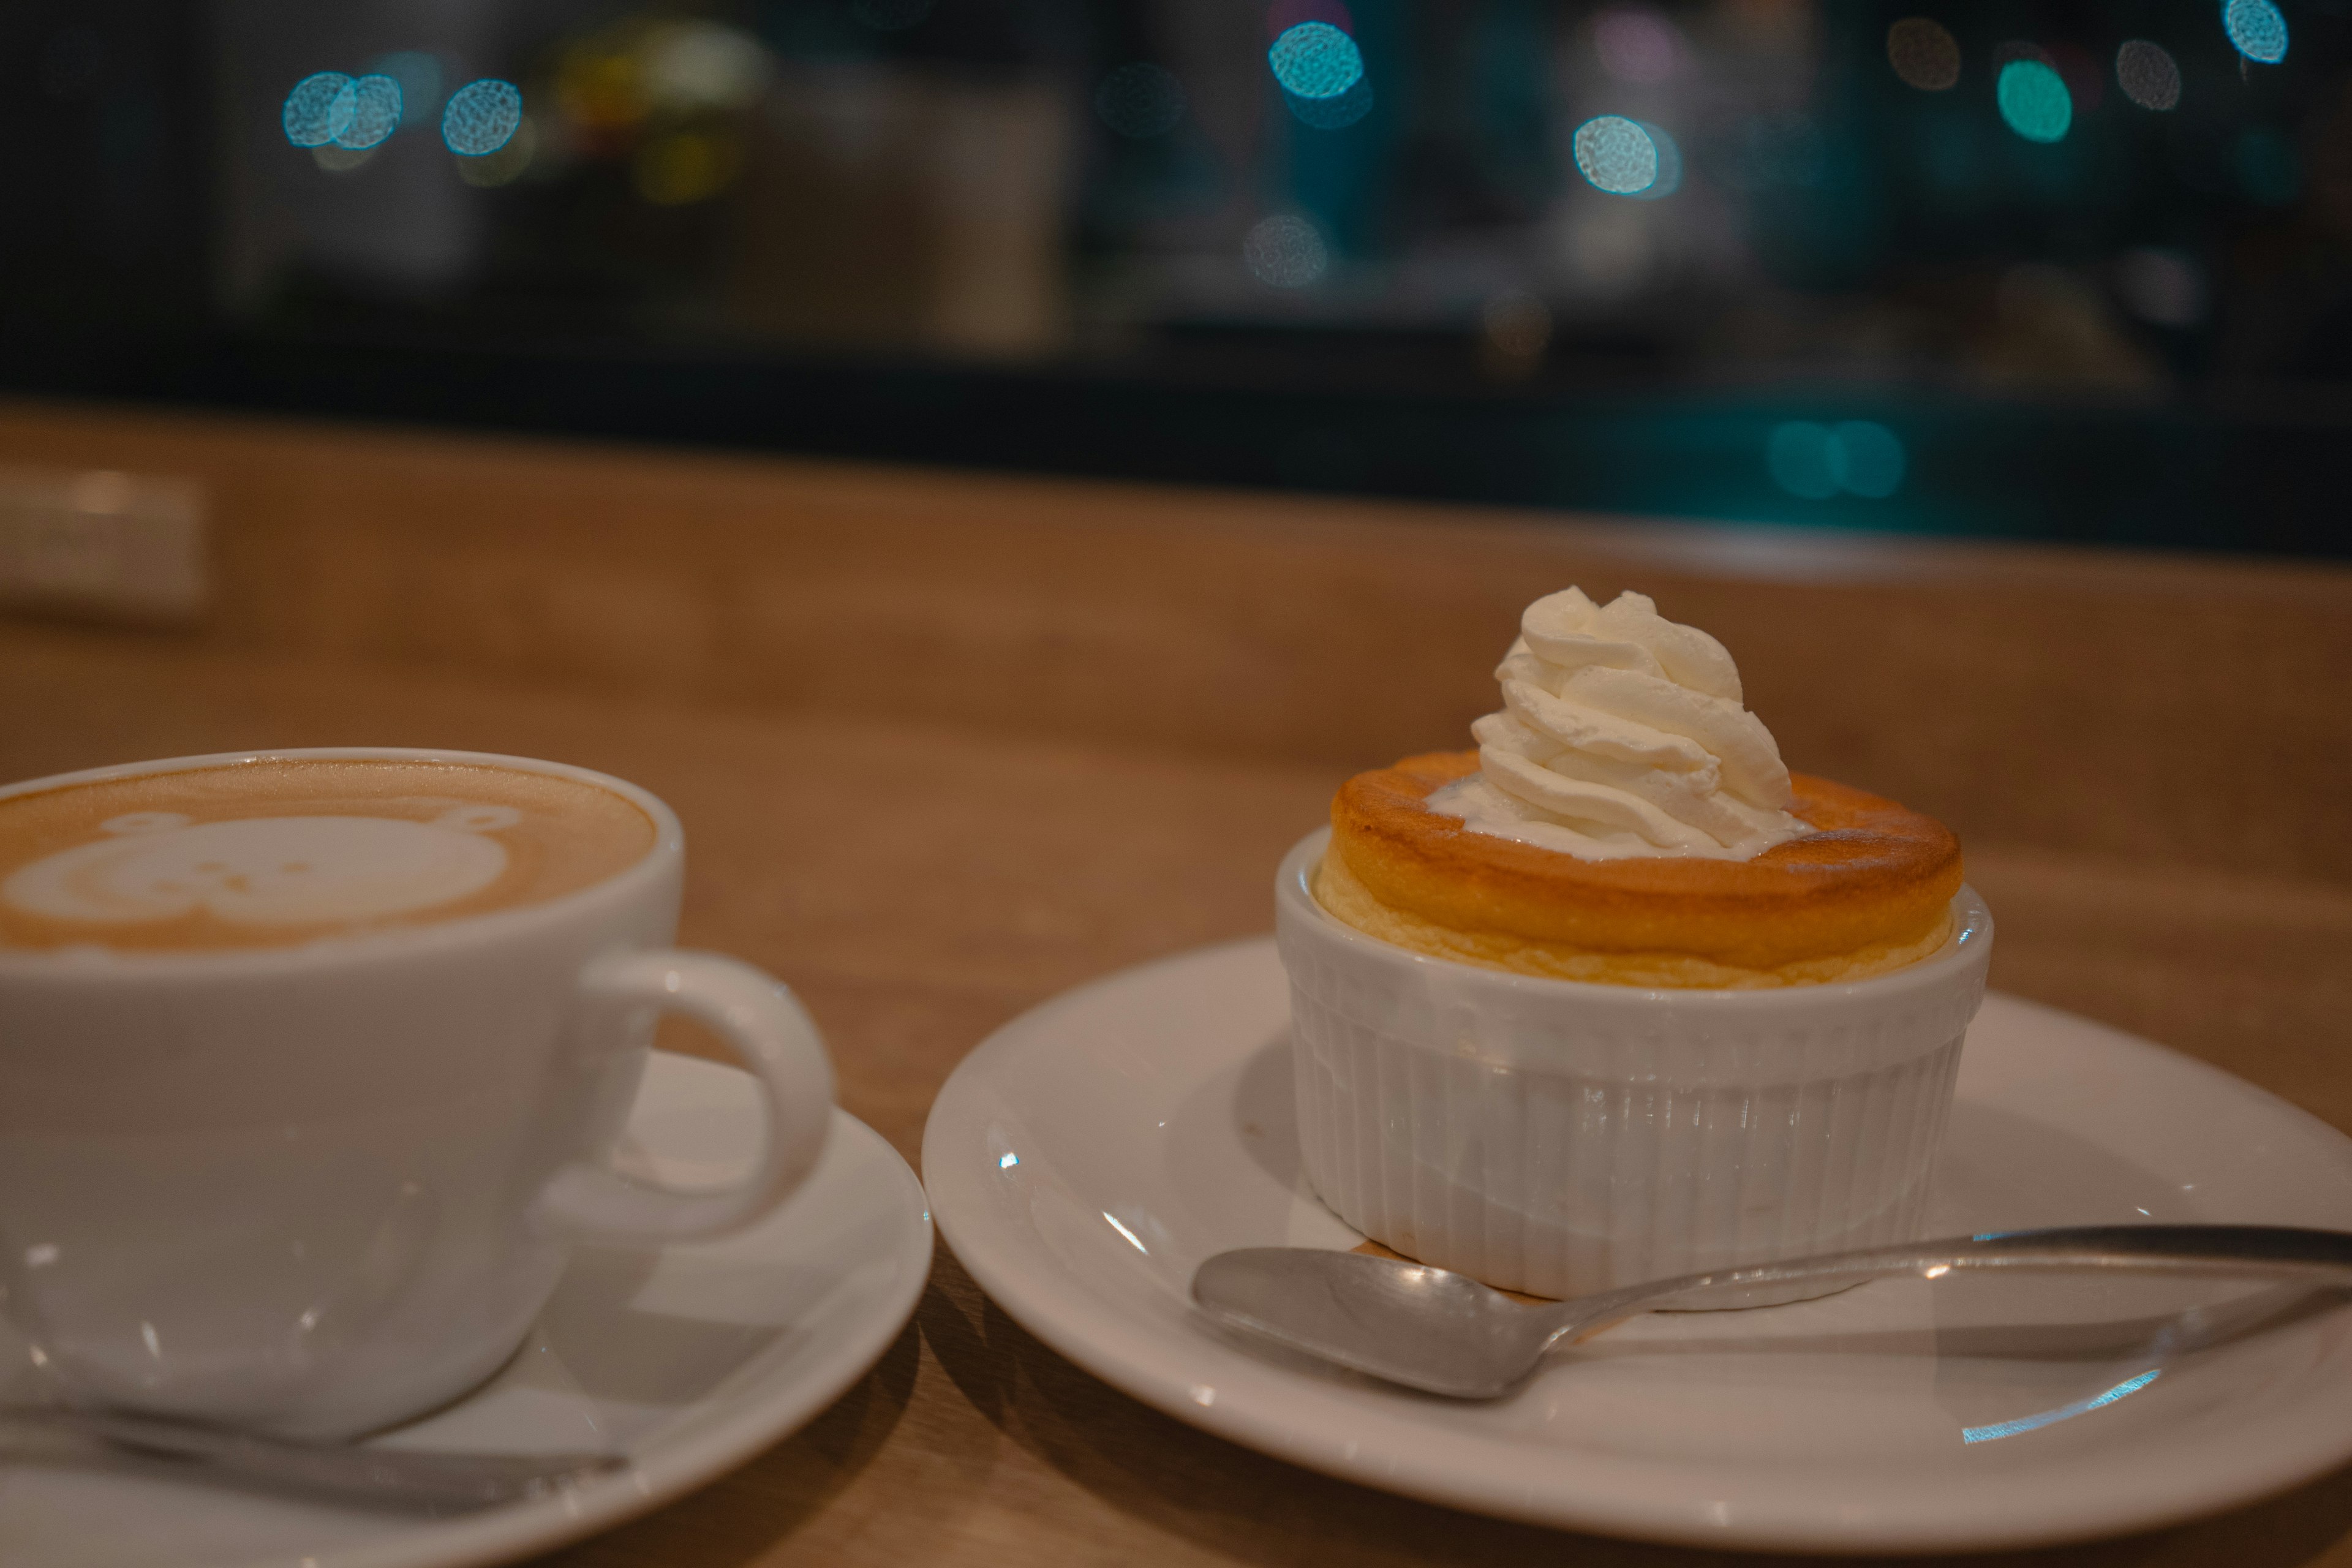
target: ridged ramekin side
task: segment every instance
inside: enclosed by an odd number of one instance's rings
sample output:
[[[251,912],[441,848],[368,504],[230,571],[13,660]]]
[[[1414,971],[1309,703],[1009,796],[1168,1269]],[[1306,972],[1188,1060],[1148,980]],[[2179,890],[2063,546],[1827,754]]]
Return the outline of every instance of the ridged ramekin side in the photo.
[[[1967,1023],[1980,998],[1991,922],[1971,891],[1956,903],[1961,934],[1946,952],[1900,972],[1848,985],[1752,993],[1641,991],[1498,974],[1392,949],[1339,923],[1314,904],[1305,879],[1321,847],[1310,838],[1286,862],[1277,927],[1292,984],[1294,1066],[1303,1163],[1319,1195],[1349,1225],[1402,1253],[1505,1287],[1549,1296],[1574,1295],[1652,1278],[1802,1253],[1898,1241],[1916,1235],[1952,1094]]]

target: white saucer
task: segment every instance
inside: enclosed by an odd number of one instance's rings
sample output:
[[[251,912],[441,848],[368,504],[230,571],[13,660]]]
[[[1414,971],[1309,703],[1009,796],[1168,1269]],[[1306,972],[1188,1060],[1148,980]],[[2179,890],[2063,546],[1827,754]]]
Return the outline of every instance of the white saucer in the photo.
[[[509,1561],[606,1528],[684,1494],[775,1443],[824,1410],[878,1359],[910,1316],[927,1279],[932,1236],[922,1189],[899,1156],[862,1121],[836,1110],[829,1145],[807,1185],[762,1223],[724,1240],[643,1250],[602,1248],[579,1254],[520,1356],[479,1392],[381,1441],[426,1448],[624,1451],[630,1468],[554,1498],[447,1517],[343,1507],[166,1476],[134,1464],[20,1462],[0,1448],[0,1562],[53,1568],[450,1568]],[[721,1182],[756,1150],[761,1113],[748,1074],[698,1059],[656,1051],[640,1089],[621,1163],[654,1180],[687,1186]],[[23,1347],[0,1331],[0,1365],[24,1363]]]
[[[1513,1398],[1480,1406],[1422,1396],[1223,1337],[1188,1306],[1189,1277],[1201,1259],[1227,1247],[1279,1244],[1349,1247],[1361,1239],[1317,1203],[1300,1174],[1293,1130],[1285,978],[1267,938],[1129,970],[1020,1017],[968,1057],[937,1100],[925,1134],[924,1173],[943,1234],[977,1280],[1024,1328],[1094,1373],[1167,1413],[1257,1449],[1360,1482],[1467,1509],[1559,1526],[1711,1546],[1856,1551],[2005,1547],[2089,1537],[2174,1521],[2292,1486],[2352,1458],[2352,1313],[2340,1296],[2292,1295],[2233,1283],[2064,1279],[1883,1281],[1794,1307],[1642,1318],[1552,1362]],[[2237,1221],[2352,1228],[2352,1142],[2303,1111],[2212,1068],[2075,1016],[1993,995],[1972,1027],[1931,1216],[1932,1234],[2095,1222]]]

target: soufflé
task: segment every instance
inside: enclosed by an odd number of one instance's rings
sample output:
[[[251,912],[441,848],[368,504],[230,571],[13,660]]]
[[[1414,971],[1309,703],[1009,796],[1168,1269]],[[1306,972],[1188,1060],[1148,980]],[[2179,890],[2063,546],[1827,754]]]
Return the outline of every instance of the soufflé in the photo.
[[[1990,912],[1963,882],[1959,844],[1937,821],[1862,790],[1788,772],[1723,646],[1630,592],[1601,606],[1574,587],[1535,601],[1499,668],[1501,708],[1475,722],[1475,752],[1422,754],[1349,779],[1333,802],[1330,826],[1296,845],[1276,879],[1277,940],[1290,983],[1298,1133],[1305,1171],[1326,1204],[1370,1240],[1497,1286],[1558,1297],[1765,1259],[1902,1241],[1916,1236],[1992,942]]]
[[[1743,707],[1739,674],[1723,646],[1705,632],[1661,618],[1649,597],[1628,592],[1601,607],[1572,587],[1536,601],[1498,671],[1503,708],[1474,722],[1477,751],[1423,754],[1349,779],[1332,804],[1333,840],[1314,885],[1323,907],[1365,933],[1416,952],[1546,978],[1659,987],[1762,987],[1863,979],[1912,963],[1946,943],[1963,869],[1958,839],[1940,823],[1877,795],[1786,770],[1769,731]]]

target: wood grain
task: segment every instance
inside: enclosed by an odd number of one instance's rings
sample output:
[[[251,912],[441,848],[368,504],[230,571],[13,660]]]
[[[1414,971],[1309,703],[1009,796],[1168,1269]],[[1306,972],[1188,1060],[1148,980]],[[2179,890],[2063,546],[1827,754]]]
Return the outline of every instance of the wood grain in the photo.
[[[119,467],[198,478],[213,494],[222,599],[204,642],[310,658],[394,661],[500,678],[742,706],[926,720],[1006,734],[1360,768],[1460,743],[1468,720],[1495,702],[1490,671],[1530,598],[1572,581],[1603,595],[1633,585],[1726,641],[1792,766],[1883,794],[1948,820],[1969,842],[2012,841],[2274,875],[2352,879],[2352,814],[2306,809],[2339,785],[2352,723],[2352,569],[1780,532],[446,437],[333,426],[0,405],[0,461]]]
[[[1271,868],[1350,770],[1457,737],[1521,602],[1568,579],[1654,585],[1666,608],[1725,634],[1792,762],[1885,790],[1955,822],[2001,930],[1993,984],[2191,1050],[2352,1130],[2352,857],[2339,791],[2352,763],[2346,574],[2272,566],[1780,539],[1355,505],[59,409],[0,410],[0,458],[192,473],[211,487],[229,587],[211,624],[191,636],[0,620],[0,779],[223,747],[331,743],[455,745],[558,757],[635,778],[677,806],[691,837],[684,941],[740,953],[799,988],[835,1048],[845,1103],[913,1160],[929,1100],[958,1058],[992,1028],[1060,989],[1129,963],[1267,928]],[[780,1568],[786,1564],[1326,1564],[1538,1561],[1695,1566],[1712,1554],[1596,1541],[1468,1517],[1316,1476],[1183,1427],[1076,1370],[1009,1322],[944,1254],[913,1323],[868,1377],[803,1432],[690,1499],[547,1560],[597,1568]],[[2216,1521],[2024,1559],[2079,1565],[2352,1563],[2352,1471]]]

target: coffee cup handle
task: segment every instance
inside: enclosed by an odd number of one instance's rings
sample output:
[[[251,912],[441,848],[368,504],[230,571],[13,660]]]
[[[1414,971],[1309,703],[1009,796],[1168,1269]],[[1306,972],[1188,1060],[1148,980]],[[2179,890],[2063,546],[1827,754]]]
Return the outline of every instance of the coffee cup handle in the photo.
[[[580,976],[583,1022],[593,1027],[599,1015],[674,1010],[704,1024],[733,1049],[761,1087],[766,1115],[764,1145],[756,1171],[738,1186],[714,1193],[671,1193],[630,1181],[603,1165],[581,1161],[561,1169],[541,1196],[538,1215],[551,1227],[584,1239],[671,1241],[723,1234],[754,1222],[795,1189],[815,1166],[830,1130],[835,1080],[822,1039],[805,1011],[783,984],[747,963],[715,954],[676,950],[614,953],[590,963]]]

